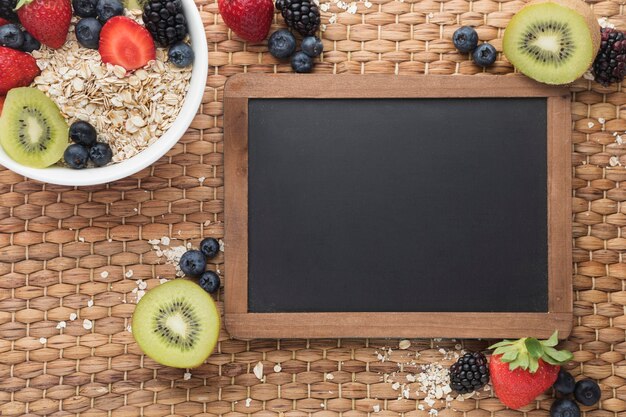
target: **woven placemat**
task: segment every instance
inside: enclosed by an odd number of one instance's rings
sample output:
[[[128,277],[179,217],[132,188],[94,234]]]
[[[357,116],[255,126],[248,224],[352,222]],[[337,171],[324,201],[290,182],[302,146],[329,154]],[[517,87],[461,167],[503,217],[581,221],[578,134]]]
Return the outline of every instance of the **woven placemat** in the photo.
[[[408,350],[397,350],[398,340],[231,340],[224,331],[216,353],[202,366],[189,372],[163,367],[141,355],[128,328],[136,299],[145,289],[160,285],[159,277],[173,278],[175,268],[166,262],[177,247],[190,242],[196,246],[203,236],[223,237],[223,185],[222,100],[224,83],[230,75],[245,72],[287,72],[290,65],[273,60],[263,45],[247,45],[232,35],[221,20],[215,0],[196,0],[206,27],[210,57],[209,76],[202,107],[188,132],[165,158],[134,176],[105,186],[74,188],[39,183],[0,169],[0,406],[1,415],[163,416],[181,415],[280,417],[336,417],[395,416],[428,417],[429,409],[406,376],[428,364],[451,364],[459,347],[482,349],[484,341],[413,340]],[[621,232],[626,223],[625,199],[626,149],[616,135],[626,132],[626,120],[621,119],[626,96],[618,85],[606,88],[583,79],[572,87],[574,128],[573,139],[574,262],[575,318],[573,333],[564,346],[575,352],[572,373],[600,380],[603,398],[598,406],[583,408],[590,417],[626,416],[625,353],[626,264],[621,261],[626,244]],[[476,26],[480,36],[501,51],[501,34],[511,16],[524,4],[520,1],[496,1],[371,0],[357,3],[356,13],[343,12],[335,3],[324,14],[326,51],[314,71],[323,73],[450,74],[478,74],[484,72],[453,50],[450,37],[460,23]],[[488,390],[477,398],[451,401],[450,408],[438,411],[442,417],[462,414],[468,417],[521,416],[523,412],[507,410]],[[614,1],[594,2],[594,12],[626,30],[623,5]],[[528,416],[547,415],[552,399],[545,395],[524,409]],[[502,56],[486,73],[510,73],[512,68]],[[228,278],[221,253],[212,266]],[[264,365],[262,381],[252,371],[259,361]],[[404,380],[400,388],[392,382]]]

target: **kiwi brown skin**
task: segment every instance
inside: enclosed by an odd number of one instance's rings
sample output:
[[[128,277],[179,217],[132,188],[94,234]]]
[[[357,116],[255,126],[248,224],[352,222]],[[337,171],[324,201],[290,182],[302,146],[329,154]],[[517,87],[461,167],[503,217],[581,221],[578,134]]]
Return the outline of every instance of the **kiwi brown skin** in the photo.
[[[588,4],[581,0],[533,0],[527,4],[524,8],[533,5],[547,3],[554,3],[573,10],[582,16],[589,27],[593,46],[593,58],[589,65],[590,67],[599,50],[601,42],[601,28],[598,22],[597,18]]]

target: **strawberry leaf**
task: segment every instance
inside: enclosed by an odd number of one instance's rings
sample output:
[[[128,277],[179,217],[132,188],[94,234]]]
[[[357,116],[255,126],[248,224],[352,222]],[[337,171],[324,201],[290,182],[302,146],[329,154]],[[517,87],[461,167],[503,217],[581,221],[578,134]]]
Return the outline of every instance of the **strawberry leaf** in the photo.
[[[554,332],[549,339],[545,340],[540,342],[543,346],[552,347],[556,346],[558,343],[558,330]]]
[[[536,339],[532,338],[529,338],[525,340],[525,346],[528,352],[532,358],[536,359],[540,358],[543,354],[543,347],[540,342]]]
[[[517,358],[514,362],[511,362],[509,369],[512,371],[518,368],[518,367],[525,370],[528,368],[529,364],[529,356],[527,352],[520,352]]]
[[[557,366],[561,365],[562,364],[558,361],[549,356],[546,352],[544,352],[544,356],[542,358],[543,361],[549,364]]]
[[[539,366],[538,359],[534,357],[531,356],[529,362],[529,370],[531,373],[535,373],[538,370]]]
[[[509,351],[503,354],[501,359],[503,363],[504,362],[512,362],[516,360],[520,352],[517,350],[511,350],[513,351]]]
[[[511,345],[516,341],[506,340],[506,339],[502,341],[497,343],[490,346],[489,347],[488,349],[492,349],[509,345]]]
[[[518,349],[516,346],[508,345],[509,346],[505,346],[499,347],[495,350],[493,354],[497,355],[500,354],[504,354],[508,352],[514,351],[518,351]]]
[[[566,363],[573,358],[573,354],[567,350],[563,350],[559,351],[551,347],[544,347],[544,351],[546,355],[558,362],[559,365]]]

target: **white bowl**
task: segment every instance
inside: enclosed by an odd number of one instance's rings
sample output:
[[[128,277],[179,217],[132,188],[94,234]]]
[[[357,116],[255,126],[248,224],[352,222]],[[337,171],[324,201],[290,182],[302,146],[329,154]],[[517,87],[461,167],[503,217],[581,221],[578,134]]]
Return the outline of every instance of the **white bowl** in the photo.
[[[47,183],[63,185],[80,186],[94,185],[111,182],[131,175],[151,165],[169,151],[184,134],[194,118],[201,103],[207,79],[208,67],[208,55],[207,42],[204,27],[198,10],[193,0],[182,0],[192,46],[195,56],[189,88],[178,116],[170,128],[158,140],[136,155],[122,162],[98,168],[87,168],[80,170],[56,166],[45,168],[32,168],[19,164],[9,157],[0,146],[0,165],[24,176]]]

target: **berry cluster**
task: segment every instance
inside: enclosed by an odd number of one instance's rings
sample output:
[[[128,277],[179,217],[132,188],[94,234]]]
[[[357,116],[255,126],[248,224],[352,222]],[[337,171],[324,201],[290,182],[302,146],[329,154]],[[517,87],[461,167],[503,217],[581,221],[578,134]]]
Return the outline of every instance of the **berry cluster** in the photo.
[[[471,53],[474,63],[484,68],[493,64],[497,57],[497,51],[491,44],[485,43],[478,45],[479,38],[475,29],[468,26],[462,26],[454,32],[452,40],[458,51],[462,53]]]
[[[490,378],[488,364],[486,357],[481,352],[465,353],[460,359],[450,367],[450,387],[457,392],[461,394],[469,393],[481,388],[488,383]]]
[[[318,31],[321,19],[317,3],[312,0],[276,0],[275,6],[280,11],[282,16],[289,27],[295,30],[304,37],[309,36],[313,36]]]
[[[82,121],[77,121],[70,126],[69,133],[69,137],[74,143],[68,146],[64,153],[64,160],[69,167],[75,169],[85,169],[90,159],[97,168],[103,166],[112,161],[112,151],[110,147],[107,143],[97,142],[97,133],[95,128],[89,123]]]
[[[600,49],[594,61],[592,68],[595,80],[604,86],[608,86],[609,84],[621,82],[626,74],[626,38],[624,32],[610,28],[603,28],[601,31],[601,42]]]
[[[297,44],[295,36],[287,29],[280,29],[272,34],[268,41],[269,52],[276,58],[283,59],[291,57],[291,65],[294,71],[300,73],[307,73],[312,71],[314,64],[314,58],[320,55],[323,50],[323,44],[321,40],[314,36],[310,36],[304,37],[301,43],[301,51],[296,52],[296,48]]]
[[[209,293],[214,293],[220,288],[221,282],[218,274],[210,270],[206,271],[207,261],[216,257],[220,249],[219,242],[213,238],[206,238],[201,241],[199,250],[190,250],[184,253],[180,259],[179,266],[184,274],[191,277],[198,278],[198,284]]]
[[[600,388],[596,382],[590,379],[584,379],[576,382],[573,376],[568,372],[561,368],[553,387],[557,393],[561,394],[561,397],[554,401],[550,409],[550,413],[551,417],[580,417],[580,409],[577,403],[578,402],[586,406],[591,406],[595,404],[600,400],[601,394]],[[570,398],[572,393],[575,399]]]

